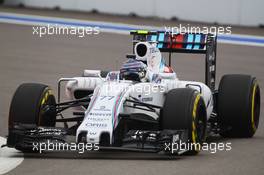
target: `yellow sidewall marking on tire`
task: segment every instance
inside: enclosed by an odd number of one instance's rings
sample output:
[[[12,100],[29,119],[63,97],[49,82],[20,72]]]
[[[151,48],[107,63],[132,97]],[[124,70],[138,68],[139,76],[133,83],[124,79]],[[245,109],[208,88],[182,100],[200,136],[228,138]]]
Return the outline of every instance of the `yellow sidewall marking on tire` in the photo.
[[[45,98],[43,98],[41,102],[41,105],[44,105],[45,101]]]
[[[47,90],[45,94],[43,96],[41,100],[40,106],[43,106],[47,101],[49,96],[53,94],[52,93],[50,89],[48,90]],[[39,115],[39,119],[38,124],[40,125],[41,118]]]
[[[41,104],[42,105],[44,105],[48,98],[48,93],[45,93],[45,94],[42,99]]]
[[[44,95],[41,101],[41,105],[44,105],[45,103],[48,99],[49,95],[53,94],[51,92],[51,90],[48,90]]]
[[[195,122],[197,107],[200,97],[200,94],[198,94],[195,99],[192,113],[193,118],[192,125],[192,142],[195,143],[196,143],[196,139],[197,133],[195,125]]]
[[[196,97],[194,104],[193,110],[192,114],[195,119],[196,115],[197,105],[200,98],[200,94],[199,93]]]
[[[257,83],[255,83],[253,88],[252,101],[251,117],[251,122],[253,131],[254,131],[255,133],[256,129],[254,118],[254,113],[255,101],[255,97],[256,93],[255,95],[256,91]]]

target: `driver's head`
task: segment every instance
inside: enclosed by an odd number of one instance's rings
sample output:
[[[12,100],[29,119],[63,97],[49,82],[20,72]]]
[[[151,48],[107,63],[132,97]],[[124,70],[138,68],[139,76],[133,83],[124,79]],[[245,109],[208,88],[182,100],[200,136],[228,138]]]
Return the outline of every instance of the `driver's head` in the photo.
[[[123,65],[121,69],[120,70],[120,79],[130,80],[135,81],[141,82],[145,81],[146,78],[147,68],[146,64],[145,64],[141,61],[134,59],[128,59]]]

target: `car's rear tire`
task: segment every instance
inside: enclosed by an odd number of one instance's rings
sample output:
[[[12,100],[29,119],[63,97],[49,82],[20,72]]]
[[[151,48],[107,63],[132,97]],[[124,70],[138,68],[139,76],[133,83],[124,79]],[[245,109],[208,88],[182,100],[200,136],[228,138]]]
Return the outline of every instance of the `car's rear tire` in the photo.
[[[23,152],[32,152],[32,149],[24,147],[18,144],[20,138],[15,133],[14,129],[20,126],[28,126],[32,127],[43,126],[54,127],[56,122],[56,112],[53,110],[48,110],[47,107],[50,106],[55,106],[56,103],[54,95],[51,93],[51,89],[47,86],[42,84],[26,83],[19,86],[16,91],[12,99],[10,107],[9,116],[9,132],[7,142],[7,146],[14,147],[19,150]]]
[[[249,75],[239,75],[233,74],[235,75],[227,75],[223,76],[220,82],[218,94],[217,107],[217,112],[221,131],[220,135],[224,137],[252,137],[255,133],[258,127],[260,111],[260,89],[255,78]]]
[[[206,134],[206,128],[207,118],[206,107],[203,99],[199,93],[195,90],[190,88],[180,88],[178,89],[174,89],[168,92],[164,104],[161,117],[161,125],[162,129],[179,130],[188,130],[188,142],[195,146],[189,148],[187,153],[192,155],[197,154],[200,150],[202,142],[205,140]]]

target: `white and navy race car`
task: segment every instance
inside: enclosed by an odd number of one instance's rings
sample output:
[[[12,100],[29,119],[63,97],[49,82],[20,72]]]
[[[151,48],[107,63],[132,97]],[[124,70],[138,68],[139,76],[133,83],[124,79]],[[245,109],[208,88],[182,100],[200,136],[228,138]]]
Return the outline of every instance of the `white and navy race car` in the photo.
[[[219,89],[215,90],[216,56],[216,36],[208,34],[196,33],[173,34],[161,31],[132,31],[133,39],[133,54],[127,56],[127,60],[118,71],[85,70],[82,77],[61,78],[58,83],[58,97],[57,102],[48,85],[29,83],[20,85],[16,91],[11,102],[9,118],[9,132],[7,142],[7,146],[23,151],[31,151],[33,142],[59,142],[66,143],[68,136],[73,136],[76,143],[97,143],[101,149],[117,149],[129,151],[158,152],[167,152],[165,148],[166,143],[193,143],[191,149],[182,150],[178,149],[174,153],[179,154],[186,153],[197,154],[200,150],[197,145],[202,144],[209,135],[218,134],[224,137],[253,137],[258,127],[260,111],[260,89],[255,78],[249,75],[226,75],[221,78]],[[179,80],[176,74],[170,66],[172,52],[205,54],[205,83],[200,82]],[[66,82],[65,89],[68,101],[61,102],[61,90],[62,82]],[[74,111],[72,117],[63,117],[62,112],[70,108]],[[163,52],[169,52],[169,65],[166,64],[161,54]],[[65,123],[61,128],[57,123]]]

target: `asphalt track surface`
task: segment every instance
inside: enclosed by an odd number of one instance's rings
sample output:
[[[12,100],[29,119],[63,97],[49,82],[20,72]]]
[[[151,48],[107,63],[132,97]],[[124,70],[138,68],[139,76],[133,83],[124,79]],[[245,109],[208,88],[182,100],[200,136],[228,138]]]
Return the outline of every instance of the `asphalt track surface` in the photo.
[[[50,36],[41,38],[32,35],[32,27],[17,25],[0,23],[0,136],[7,136],[7,126],[9,105],[13,94],[18,85],[25,82],[38,82],[50,85],[56,94],[57,80],[62,77],[70,77],[82,75],[82,70],[87,69],[117,70],[121,64],[125,59],[125,54],[131,53],[131,37],[127,35],[120,35],[105,33],[95,36],[89,36],[84,38],[80,38],[72,36]],[[155,174],[159,175],[184,174],[211,174],[243,174],[247,175],[263,174],[264,170],[263,164],[264,160],[264,131],[263,106],[264,99],[262,94],[262,107],[259,127],[255,136],[251,139],[232,139],[224,140],[216,137],[216,141],[232,142],[232,151],[220,151],[214,154],[203,150],[198,156],[190,156],[171,158],[164,156],[153,154],[146,154],[115,152],[84,153],[86,154],[70,153],[34,154],[28,154],[24,155],[25,161],[7,174],[24,174],[31,175],[61,174],[65,175],[70,174],[110,174]],[[236,73],[250,74],[257,77],[259,83],[262,91],[264,86],[264,61],[263,57],[264,53],[263,47],[242,46],[225,44],[219,44],[217,55],[217,83],[223,74]],[[197,56],[193,55],[175,54],[172,63],[180,79],[203,81],[204,75],[204,60],[202,55]],[[19,153],[15,156],[22,156]]]

